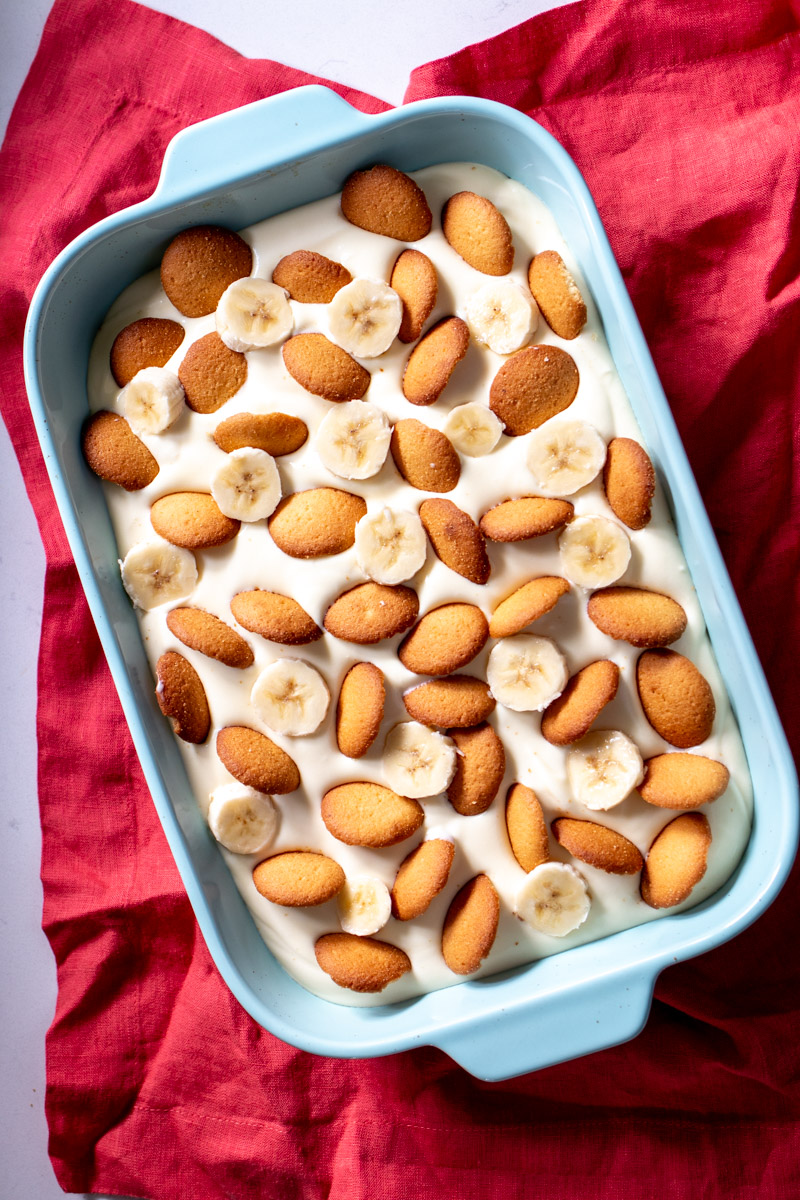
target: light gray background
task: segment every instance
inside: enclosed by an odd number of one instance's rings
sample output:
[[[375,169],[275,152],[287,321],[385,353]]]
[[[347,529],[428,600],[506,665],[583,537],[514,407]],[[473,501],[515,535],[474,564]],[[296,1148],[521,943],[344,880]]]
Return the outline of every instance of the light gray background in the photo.
[[[0,429],[0,596],[0,722],[4,732],[3,785],[0,791],[0,876],[4,883],[4,900],[0,910],[0,1055],[2,1150],[0,1160],[0,1200],[54,1200],[61,1195],[46,1154],[47,1133],[44,1115],[44,1036],[55,1009],[55,964],[41,928],[40,839],[36,785],[35,723],[36,667],[45,556],[6,429]],[[249,57],[267,57],[361,89],[393,104],[400,104],[412,68],[503,31],[565,0],[405,0],[389,7],[371,0],[348,0],[347,6],[326,0],[297,0],[290,5],[248,0],[163,0],[149,6],[198,25]],[[13,104],[34,56],[50,6],[49,0],[6,0],[0,9],[0,128],[4,133]]]

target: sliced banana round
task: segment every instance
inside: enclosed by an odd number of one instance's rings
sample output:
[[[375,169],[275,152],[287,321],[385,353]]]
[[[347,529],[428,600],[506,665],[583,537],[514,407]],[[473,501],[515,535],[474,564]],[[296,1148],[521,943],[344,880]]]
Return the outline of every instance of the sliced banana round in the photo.
[[[580,927],[589,915],[591,900],[585,881],[578,871],[570,865],[560,862],[545,862],[534,868],[526,877],[516,895],[515,912],[524,921],[537,931],[555,937],[563,937]]]
[[[492,695],[498,702],[515,711],[541,711],[562,693],[569,676],[566,660],[555,642],[548,638],[523,634],[505,638],[494,646],[489,656],[487,668],[487,679]]]
[[[435,732],[416,722],[402,722],[391,729],[385,740],[382,767],[385,780],[396,793],[411,799],[419,799],[438,795],[445,791],[455,773],[457,752],[454,744],[450,738]]]
[[[177,375],[162,367],[148,367],[139,371],[120,393],[119,401],[126,419],[133,430],[138,434],[158,434],[167,430],[177,419],[184,409],[185,395],[183,387]]]
[[[385,413],[371,402],[355,400],[334,407],[323,419],[317,431],[315,442],[317,452],[324,466],[335,475],[346,479],[359,480],[371,477],[379,472],[387,456],[391,440],[391,427]]]
[[[283,659],[272,663],[261,671],[251,690],[251,703],[259,720],[272,731],[292,736],[302,736],[315,732],[326,716],[330,700],[328,687],[319,672],[304,661],[296,659]]]
[[[620,525],[604,516],[588,515],[577,518],[568,525],[559,538],[559,548],[563,572],[573,584],[586,588],[601,588],[612,584],[623,575],[629,564],[631,553],[630,541]]]
[[[557,497],[571,495],[594,480],[604,465],[606,454],[606,445],[595,428],[586,422],[578,420],[556,420],[547,421],[528,436],[527,465],[532,474],[537,492],[545,497]]]
[[[153,539],[133,546],[119,564],[123,585],[135,607],[147,611],[165,603],[185,598],[194,590],[198,580],[196,560],[190,551],[173,545],[165,541]]]
[[[497,416],[486,406],[478,402],[471,402],[452,409],[445,422],[443,431],[458,451],[470,457],[481,457],[491,452],[497,444],[502,434],[504,426]]]
[[[229,518],[249,522],[257,521],[267,517],[273,512],[281,497],[281,481],[274,458],[263,450],[247,447],[231,451],[216,472],[211,483],[211,494],[222,513]]]
[[[567,775],[572,794],[585,808],[595,811],[605,811],[621,803],[644,779],[644,768],[642,756],[634,742],[619,730],[600,730],[588,734],[571,748],[567,756]]]
[[[387,922],[391,914],[391,897],[386,884],[378,878],[369,876],[360,876],[347,879],[337,896],[337,907],[341,927],[345,932],[359,936],[368,936],[378,932]]]
[[[207,817],[210,830],[217,841],[232,853],[243,854],[255,854],[266,850],[273,842],[279,827],[280,815],[273,799],[269,796],[237,782],[232,782],[216,788],[211,794]]]
[[[464,316],[474,338],[499,355],[508,355],[521,348],[528,343],[539,322],[539,310],[532,296],[517,283],[507,279],[488,282],[469,296],[464,307]]]
[[[216,311],[216,329],[221,339],[228,348],[241,353],[270,346],[285,340],[292,332],[294,325],[294,315],[285,290],[272,282],[256,276],[234,280],[220,298]]]
[[[358,358],[375,358],[387,351],[399,332],[404,307],[399,295],[385,283],[364,278],[355,280],[338,291],[328,306],[328,325],[331,338],[345,351]]]
[[[355,551],[358,564],[368,577],[379,583],[393,585],[409,579],[421,569],[425,562],[427,551],[427,538],[420,519],[416,514],[385,508],[362,517],[356,526],[355,535]]]

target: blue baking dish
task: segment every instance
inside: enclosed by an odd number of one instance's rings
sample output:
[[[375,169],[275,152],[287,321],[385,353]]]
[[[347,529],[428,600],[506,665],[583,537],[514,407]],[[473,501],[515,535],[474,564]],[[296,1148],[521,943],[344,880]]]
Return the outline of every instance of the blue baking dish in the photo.
[[[30,403],[64,525],[156,808],[207,944],[222,976],[243,1006],[264,1027],[292,1045],[326,1056],[373,1057],[424,1045],[437,1045],[477,1077],[496,1081],[589,1053],[634,1037],[646,1021],[656,977],[664,967],[712,948],[739,932],[763,912],[782,886],[793,861],[797,839],[797,780],[785,737],[644,339],[592,199],[574,163],[554,139],[531,119],[497,103],[459,96],[425,101],[376,116],[364,116],[325,87],[304,87],[186,128],[168,146],[158,187],[150,199],[105,219],[75,240],[52,264],[34,295],[26,330],[25,369]],[[265,946],[192,797],[176,743],[153,698],[152,678],[133,611],[120,583],[115,541],[100,482],[83,464],[79,432],[87,412],[86,375],[91,343],[111,303],[122,289],[157,264],[170,237],[189,224],[219,223],[235,229],[338,191],[350,171],[380,161],[411,171],[440,161],[482,162],[522,182],[554,211],[602,316],[609,346],[669,500],[718,661],[740,726],[756,793],[751,841],[735,874],[712,898],[693,908],[504,973],[393,1005],[369,1008],[344,1008],[313,996],[286,975]]]

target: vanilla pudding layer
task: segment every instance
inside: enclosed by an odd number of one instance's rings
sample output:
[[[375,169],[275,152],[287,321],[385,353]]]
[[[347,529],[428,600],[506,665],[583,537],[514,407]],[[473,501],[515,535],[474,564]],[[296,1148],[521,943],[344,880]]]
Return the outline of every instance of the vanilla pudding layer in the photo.
[[[490,720],[506,748],[506,776],[492,805],[481,816],[458,816],[443,795],[424,800],[425,825],[418,834],[394,847],[379,850],[347,846],[333,838],[320,819],[321,796],[334,785],[360,779],[385,783],[380,766],[384,739],[395,723],[408,719],[401,693],[424,679],[407,671],[396,657],[400,637],[371,646],[355,646],[327,635],[309,646],[283,647],[240,629],[256,655],[249,670],[233,670],[182,645],[167,629],[167,605],[137,616],[151,665],[167,650],[176,650],[193,664],[205,685],[212,716],[211,734],[201,747],[179,742],[191,786],[204,815],[213,789],[232,780],[214,751],[218,729],[235,724],[261,729],[292,756],[302,773],[300,789],[274,799],[281,815],[279,833],[268,851],[252,857],[222,853],[268,947],[290,974],[311,992],[337,1003],[364,1006],[385,1004],[458,983],[440,955],[441,930],[449,904],[460,887],[479,872],[487,873],[500,895],[501,913],[495,944],[476,976],[490,975],[698,904],[717,890],[735,869],[750,834],[752,787],[738,729],[710,645],[695,592],[659,483],[650,524],[640,532],[627,531],[632,549],[630,565],[618,583],[663,591],[681,603],[688,617],[687,631],[672,647],[695,663],[713,688],[717,712],[711,737],[693,751],[725,763],[732,777],[726,793],[704,809],[713,837],[705,876],[682,907],[654,911],[639,896],[639,876],[613,876],[574,860],[550,837],[551,857],[575,865],[589,885],[591,913],[581,928],[561,939],[538,933],[514,917],[515,895],[526,876],[510,851],[504,820],[505,792],[516,780],[534,789],[549,821],[563,815],[598,821],[631,839],[643,853],[676,812],[649,806],[635,792],[610,812],[591,812],[571,797],[566,771],[568,749],[550,745],[540,734],[540,714],[512,712],[499,704]],[[375,875],[391,888],[398,866],[425,836],[451,837],[457,849],[447,886],[421,917],[409,922],[390,921],[376,936],[407,951],[414,969],[377,995],[360,995],[337,986],[315,963],[314,944],[319,935],[340,930],[335,901],[308,910],[278,907],[259,895],[250,876],[256,863],[271,854],[300,848],[317,849],[339,862],[347,876]],[[415,512],[427,495],[405,484],[389,457],[378,475],[363,481],[344,481],[324,468],[315,450],[315,432],[332,404],[308,393],[287,374],[279,345],[248,353],[248,379],[239,392],[213,415],[185,411],[168,433],[141,437],[161,466],[154,483],[135,494],[104,484],[121,559],[135,543],[153,538],[149,507],[160,496],[179,490],[209,491],[212,477],[226,457],[210,436],[220,421],[240,412],[297,414],[309,427],[309,441],[294,454],[276,459],[284,495],[319,486],[337,487],[364,496],[371,514],[384,506]],[[530,342],[559,345],[573,356],[581,376],[577,397],[563,417],[590,422],[606,442],[617,435],[643,441],[611,358],[597,311],[551,212],[523,186],[482,165],[448,164],[413,173],[434,214],[434,229],[415,245],[434,262],[439,279],[438,303],[427,325],[463,310],[467,297],[489,280],[463,261],[443,238],[438,215],[449,196],[466,189],[490,198],[510,224],[516,253],[511,278],[527,289],[527,267],[534,253],[557,249],[580,285],[588,310],[588,323],[577,339],[565,343],[541,320]],[[335,556],[304,561],[285,556],[262,521],[244,525],[229,545],[196,554],[200,582],[182,603],[205,609],[237,628],[229,603],[236,592],[261,588],[293,596],[321,627],[329,603],[366,578],[357,565],[354,548]],[[344,264],[353,276],[387,281],[403,244],[349,225],[335,195],[241,230],[255,254],[254,274],[269,278],[280,257],[299,249],[314,250]],[[621,670],[618,694],[592,727],[623,730],[646,758],[672,750],[647,722],[638,699],[634,671],[640,651],[601,633],[586,616],[587,592],[576,588],[526,631],[554,639],[566,657],[570,675],[595,659],[610,658]],[[487,585],[472,584],[442,564],[429,548],[424,568],[407,583],[419,593],[420,614],[455,599],[477,604],[487,616],[518,586],[539,575],[563,575],[556,534],[516,544],[487,544],[493,572]],[[400,381],[411,347],[397,342],[381,358],[363,361],[372,378],[365,399],[385,410],[391,421],[413,417],[441,430],[451,409],[472,400],[488,404],[490,384],[505,359],[473,341],[438,401],[426,409],[408,404]],[[282,658],[304,659],[322,673],[332,696],[328,715],[316,734],[297,738],[276,734],[259,723],[248,697],[262,668]],[[88,377],[90,408],[122,412],[108,360],[112,342],[122,327],[144,316],[171,318],[186,327],[186,339],[166,367],[175,372],[192,343],[215,329],[214,315],[189,320],[171,306],[154,271],[129,286],[114,303],[92,349]],[[528,438],[503,437],[489,456],[461,459],[461,481],[447,497],[476,520],[497,502],[536,492],[525,461]],[[376,663],[386,676],[387,704],[381,732],[365,757],[353,761],[338,753],[334,725],[336,699],[347,669],[363,659]],[[603,495],[602,476],[571,497],[576,513],[614,517]],[[327,332],[326,306],[294,303],[295,332]],[[462,671],[485,679],[491,639],[480,655]]]

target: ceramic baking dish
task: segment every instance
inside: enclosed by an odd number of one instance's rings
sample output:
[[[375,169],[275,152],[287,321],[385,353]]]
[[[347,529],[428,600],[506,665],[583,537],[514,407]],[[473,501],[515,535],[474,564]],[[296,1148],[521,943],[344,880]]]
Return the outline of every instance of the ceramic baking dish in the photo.
[[[731,937],[755,919],[777,894],[793,862],[797,836],[797,781],[785,738],[644,339],[590,195],[572,160],[548,133],[527,117],[496,103],[457,97],[426,101],[376,116],[365,116],[323,87],[305,87],[231,112],[182,131],[168,147],[158,187],[151,198],[106,219],[80,236],[53,262],[34,296],[26,331],[25,368],[31,406],[69,541],[154,801],[199,923],[220,973],[248,1013],[280,1039],[315,1053],[343,1057],[377,1056],[428,1044],[438,1046],[478,1077],[499,1080],[600,1049],[633,1037],[646,1022],[655,980],[665,965],[695,956]],[[132,608],[121,586],[115,541],[100,482],[83,464],[79,434],[87,412],[86,375],[91,343],[113,299],[132,281],[156,265],[174,233],[195,223],[218,223],[236,229],[338,191],[351,170],[382,161],[410,171],[442,161],[478,161],[521,181],[552,209],[597,303],[616,364],[671,506],[714,648],[741,730],[756,793],[754,827],[741,864],[725,886],[700,906],[503,973],[384,1007],[350,1008],[335,1005],[306,992],[281,969],[263,942],[192,796],[172,731],[155,704],[152,677]]]

